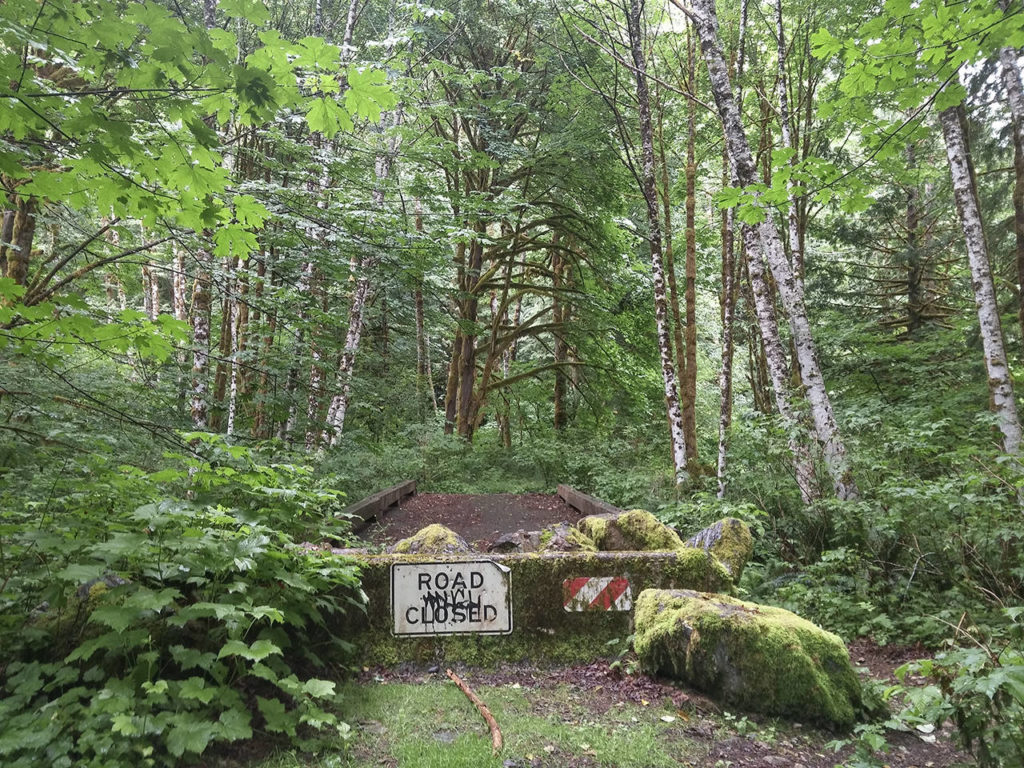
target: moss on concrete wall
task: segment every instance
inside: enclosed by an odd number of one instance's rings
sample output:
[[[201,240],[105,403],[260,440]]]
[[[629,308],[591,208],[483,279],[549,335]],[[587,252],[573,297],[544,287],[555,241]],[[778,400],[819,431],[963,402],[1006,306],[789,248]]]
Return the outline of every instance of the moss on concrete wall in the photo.
[[[392,635],[391,566],[395,563],[468,562],[479,557],[452,555],[382,555],[362,557],[362,586],[369,599],[366,615],[350,614],[336,629],[343,638],[360,646],[363,663],[394,664],[409,661],[425,663],[449,659],[490,666],[500,661],[534,660],[573,661],[614,655],[620,648],[607,645],[631,632],[631,612],[600,611],[570,612],[564,611],[563,581],[584,577],[626,577],[634,597],[647,588],[684,588],[718,592],[732,592],[732,580],[720,562],[704,550],[684,548],[674,552],[570,552],[497,555],[487,558],[510,569],[513,622],[512,634],[504,636],[461,635],[441,637],[396,637]]]

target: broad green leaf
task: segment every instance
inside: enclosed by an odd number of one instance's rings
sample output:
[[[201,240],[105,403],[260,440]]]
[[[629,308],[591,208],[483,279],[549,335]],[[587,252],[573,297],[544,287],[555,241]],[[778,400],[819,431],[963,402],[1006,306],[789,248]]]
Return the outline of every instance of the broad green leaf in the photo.
[[[382,71],[366,67],[362,68],[353,66],[349,68],[347,78],[349,88],[345,94],[346,107],[349,113],[379,123],[381,110],[393,107],[397,102],[397,98],[387,85],[386,74]]]
[[[183,698],[197,700],[205,704],[210,702],[217,695],[217,688],[207,688],[205,680],[199,677],[194,676],[182,681],[177,694]]]
[[[335,695],[335,682],[313,678],[306,681],[302,687],[302,692],[315,698],[320,698],[331,697]]]
[[[252,661],[260,661],[273,654],[282,655],[281,649],[276,645],[268,640],[260,639],[249,645],[239,640],[230,640],[225,643],[218,654],[218,658],[223,658],[229,656],[239,656]]]
[[[167,739],[167,749],[174,757],[181,757],[185,752],[202,753],[216,733],[216,726],[212,723],[201,721],[189,715],[182,714],[175,717],[175,723],[168,732]]]
[[[269,699],[257,696],[257,707],[265,719],[267,730],[274,732],[294,733],[294,718],[287,713],[284,704],[277,698]]]
[[[321,98],[313,101],[305,116],[311,131],[323,133],[325,137],[331,138],[342,130],[351,131],[354,127],[350,115],[332,99],[326,98]]]
[[[251,716],[249,712],[237,707],[222,711],[218,720],[220,738],[229,741],[241,740],[252,738]]]

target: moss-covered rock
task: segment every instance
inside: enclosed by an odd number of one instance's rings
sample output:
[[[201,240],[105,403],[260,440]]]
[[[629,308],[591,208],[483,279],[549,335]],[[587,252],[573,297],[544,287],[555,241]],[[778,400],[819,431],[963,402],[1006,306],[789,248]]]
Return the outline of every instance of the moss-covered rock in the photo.
[[[570,526],[566,521],[547,528],[540,532],[539,538],[540,544],[539,550],[543,552],[595,552],[599,550],[592,540],[577,528]]]
[[[469,552],[470,548],[466,541],[456,533],[448,528],[439,524],[432,524],[419,531],[411,537],[401,540],[394,545],[393,552],[397,554],[452,554]]]
[[[861,686],[840,638],[785,610],[753,604],[722,595],[682,590],[648,590],[640,593],[635,606],[635,649],[645,669],[678,678],[728,705],[841,728],[850,728],[862,706]]]
[[[541,548],[541,531],[527,531],[523,528],[513,533],[503,534],[487,547],[488,551],[501,554],[534,552]]]
[[[719,559],[730,573],[735,583],[739,583],[743,570],[753,553],[753,538],[748,525],[739,519],[729,517],[718,521],[699,532],[686,541],[686,546],[704,549]]]
[[[583,518],[577,522],[576,526],[581,533],[593,542],[600,550],[600,542],[605,538],[609,520],[609,516],[599,515],[591,515]]]
[[[620,514],[614,517],[594,516],[583,518],[576,526],[603,551],[672,551],[680,548],[684,545],[676,532],[661,522],[650,512],[640,509],[634,509]]]

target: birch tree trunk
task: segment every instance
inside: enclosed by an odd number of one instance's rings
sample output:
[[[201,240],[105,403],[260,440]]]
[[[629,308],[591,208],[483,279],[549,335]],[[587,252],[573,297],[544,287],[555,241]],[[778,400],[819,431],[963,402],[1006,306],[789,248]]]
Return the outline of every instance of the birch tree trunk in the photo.
[[[771,381],[777,409],[787,429],[789,448],[794,458],[794,475],[801,494],[802,501],[807,505],[821,496],[814,469],[813,457],[802,437],[804,431],[799,416],[791,400],[786,354],[779,330],[774,303],[761,250],[762,245],[755,227],[744,226],[742,230],[754,303],[768,371]]]
[[[297,404],[294,395],[298,385],[299,365],[304,345],[306,327],[308,320],[308,313],[304,300],[299,313],[299,326],[295,334],[292,350],[292,364],[289,369],[285,389],[285,396],[288,403],[288,409],[287,418],[281,423],[278,434],[279,438],[287,442],[290,441],[297,422]],[[296,288],[300,300],[307,296],[311,283],[314,266],[313,261],[305,261],[302,266],[302,270]]]
[[[379,255],[370,251],[360,259],[359,276],[350,306],[345,346],[339,363],[334,390],[327,417],[327,428],[322,441],[333,447],[337,445],[343,431],[349,403],[355,359],[361,342],[366,306],[371,290],[371,277],[379,262]],[[372,195],[374,207],[378,213],[383,213],[385,197],[384,186],[389,178],[397,147],[397,138],[393,135],[378,152],[375,162],[376,183]],[[352,48],[351,41],[354,28],[357,0],[351,1],[342,50],[344,55]],[[389,116],[393,129],[401,124],[403,115],[400,104],[390,115],[382,115],[382,123]],[[388,26],[389,40],[394,33],[395,21],[395,6],[393,2],[389,9]],[[390,44],[386,46],[386,58],[390,57],[394,46]]]
[[[230,370],[228,385],[228,394],[226,427],[225,431],[228,436],[234,435],[237,412],[237,405],[240,373],[239,356],[241,348],[241,341],[239,337],[241,330],[240,318],[241,312],[239,267],[243,266],[236,263],[229,278],[229,284],[232,296],[229,306],[231,311],[229,316],[231,332],[231,338],[229,348]]]
[[[635,73],[642,151],[642,169],[641,173],[642,191],[646,203],[648,223],[648,237],[654,287],[655,315],[665,397],[670,426],[674,472],[677,486],[686,480],[687,458],[683,425],[678,396],[676,378],[671,355],[671,341],[668,327],[665,279],[661,248],[661,232],[655,176],[652,121],[645,60],[642,47],[640,0],[631,0],[627,15],[628,35]]]
[[[1018,62],[1018,51],[1010,47],[1003,47],[999,53],[1001,78],[1010,110],[1013,132],[1015,183],[1012,197],[1014,213],[1015,253],[1018,286],[1021,294],[1018,298],[1018,320],[1022,342],[1024,344],[1024,87]],[[1009,12],[1009,0],[1000,0],[999,4],[1004,13]]]
[[[150,263],[146,263],[141,266],[141,276],[143,299],[143,311],[149,321],[154,321],[156,318],[153,310],[152,299],[152,293],[153,275]]]
[[[211,430],[218,431],[225,419],[227,407],[226,399],[234,335],[232,321],[235,302],[235,273],[237,258],[234,254],[230,254],[223,259],[220,308],[221,312],[220,335],[218,350],[218,357],[215,367],[212,403],[213,407],[209,418]]]
[[[669,177],[663,132],[663,111],[659,100],[658,108],[658,138],[659,162],[661,173],[661,191],[664,222],[663,238],[664,248],[663,252],[668,291],[667,298],[670,309],[673,345],[672,349],[676,366],[677,379],[680,383],[685,379],[687,358],[685,350],[683,317],[681,311],[674,256],[671,208],[671,186]],[[688,436],[686,429],[688,404],[680,391],[681,399],[680,407],[683,415],[684,429],[684,442]],[[686,444],[688,460],[692,460],[689,441]]]
[[[949,162],[956,207],[965,239],[985,361],[992,407],[997,416],[998,425],[1003,437],[1003,450],[1010,455],[1019,455],[1022,433],[1014,397],[1012,381],[1005,351],[998,306],[996,299],[974,178],[971,172],[968,149],[961,117],[961,107],[951,107],[941,112],[939,116]]]
[[[688,465],[694,472],[698,469],[696,418],[697,378],[696,278],[696,232],[695,228],[696,184],[697,169],[695,148],[696,142],[696,104],[690,99],[688,103],[687,131],[685,226],[685,365],[679,365],[682,372],[680,384],[681,400],[683,408],[683,423]],[[696,64],[693,44],[688,41],[688,90],[694,94],[696,87]]]
[[[208,429],[209,354],[211,317],[210,266],[213,260],[212,254],[206,249],[206,245],[212,241],[212,231],[203,230],[197,252],[198,267],[192,294],[191,320],[192,326],[192,349],[193,353],[191,391],[191,414],[193,427],[198,430]]]
[[[851,473],[847,456],[821,372],[804,302],[802,282],[796,278],[784,250],[778,230],[771,215],[766,215],[759,225],[744,225],[744,236],[751,268],[762,257],[770,269],[788,318],[802,383],[824,459],[836,496],[842,500],[856,499],[859,493]],[[734,174],[740,185],[749,186],[758,181],[754,162],[733,94],[727,67],[718,41],[718,26],[714,0],[694,0],[689,13],[699,36],[713,94],[723,127]]]
[[[781,132],[782,148],[792,150],[793,154],[789,161],[790,166],[795,166],[797,148],[794,141],[789,102],[785,36],[782,7],[782,0],[776,0],[777,70],[777,86],[779,106],[779,120]],[[794,191],[794,182],[792,177],[786,182],[787,194],[787,203],[786,212],[789,252],[795,280],[802,283],[804,271],[804,256],[802,251],[797,203]]]

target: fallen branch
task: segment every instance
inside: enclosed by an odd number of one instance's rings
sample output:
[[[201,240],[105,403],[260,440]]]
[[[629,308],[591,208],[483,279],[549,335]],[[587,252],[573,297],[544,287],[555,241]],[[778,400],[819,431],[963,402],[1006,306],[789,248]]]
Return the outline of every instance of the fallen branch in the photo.
[[[447,676],[452,680],[477,708],[480,713],[489,726],[492,738],[492,752],[495,756],[501,751],[503,744],[502,734],[492,714],[488,708],[480,698],[450,669],[446,669]]]

